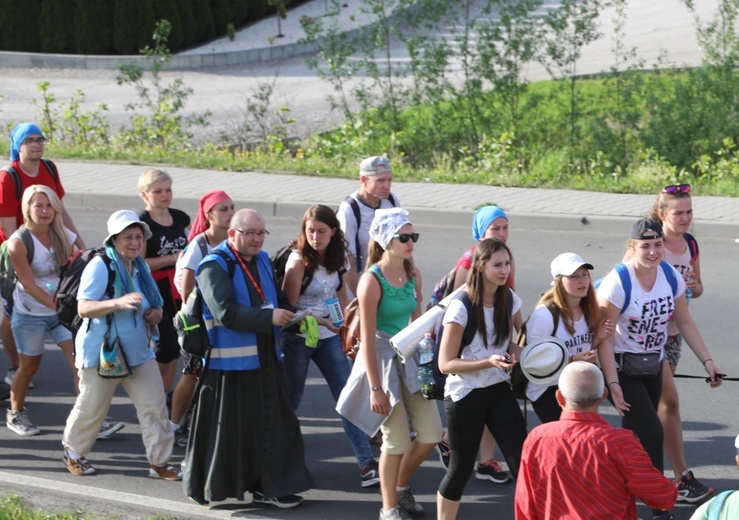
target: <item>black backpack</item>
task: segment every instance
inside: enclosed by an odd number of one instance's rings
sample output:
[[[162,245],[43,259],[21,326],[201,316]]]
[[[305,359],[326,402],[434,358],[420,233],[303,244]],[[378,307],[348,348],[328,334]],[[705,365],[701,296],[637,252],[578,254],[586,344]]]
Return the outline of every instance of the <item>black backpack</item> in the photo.
[[[105,296],[110,299],[114,294],[114,288],[115,274],[110,268],[112,261],[107,255],[104,248],[93,248],[80,251],[76,251],[60,270],[60,278],[55,297],[57,318],[62,325],[76,335],[84,320],[79,316],[77,295],[79,288],[82,273],[93,258],[100,257],[105,264],[108,275]]]
[[[203,316],[203,306],[204,302],[200,289],[196,286],[183,304],[181,310],[173,317],[173,322],[178,338],[178,343],[184,351],[194,356],[203,357],[207,356],[211,346]],[[222,251],[213,249],[212,254],[220,256],[226,263],[230,278],[234,278],[235,264],[232,258]]]
[[[13,300],[13,293],[17,284],[17,279],[14,268],[10,260],[8,248],[9,240],[5,240],[0,247],[0,296],[10,304]],[[18,230],[20,237],[27,249],[27,256],[29,264],[33,261],[35,246],[30,232],[23,224]]]
[[[360,253],[361,249],[359,239],[359,233],[361,218],[361,214],[358,201],[353,196],[347,196],[344,200],[351,208],[356,221],[356,233],[355,238],[356,256],[355,254],[356,268],[358,273],[362,273],[361,264],[361,258]],[[390,193],[387,200],[391,203],[392,207],[397,207],[397,202],[393,194]]]
[[[19,202],[22,198],[21,181],[19,174],[12,165],[7,165],[0,170],[7,172],[15,184],[16,190],[16,198]],[[52,177],[58,188],[59,180],[58,171],[55,164],[51,161],[47,159],[41,159]]]
[[[275,273],[275,279],[277,287],[281,290],[286,271],[286,265],[291,252],[297,248],[297,241],[292,241],[278,250],[271,258]],[[314,271],[305,267],[301,282],[300,295],[304,294],[305,291],[313,279]],[[347,270],[342,268],[338,270],[339,278],[339,285],[337,291],[341,289],[343,285],[343,275]]]
[[[433,361],[432,362],[435,388],[434,395],[423,395],[429,400],[435,399],[440,400],[444,400],[444,391],[447,374],[443,374],[440,370],[438,360],[442,336],[444,327],[443,324],[444,313],[442,313],[437,321],[435,329],[435,340]],[[472,307],[472,303],[466,290],[463,290],[454,296],[454,299],[461,300],[465,307],[467,312],[467,323],[464,329],[462,339],[458,353],[458,357],[462,353],[463,349],[473,341],[477,332],[477,328]],[[513,295],[509,288],[507,301],[508,307],[508,312],[512,314],[513,302]]]

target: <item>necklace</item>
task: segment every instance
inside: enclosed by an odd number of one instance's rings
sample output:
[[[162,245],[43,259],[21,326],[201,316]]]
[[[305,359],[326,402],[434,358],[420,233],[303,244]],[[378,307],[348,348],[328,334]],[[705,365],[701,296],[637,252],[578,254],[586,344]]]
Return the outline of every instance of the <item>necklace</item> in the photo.
[[[403,270],[403,274],[399,276],[395,273],[390,272],[389,268],[386,266],[380,266],[382,267],[382,271],[385,278],[389,280],[393,280],[397,279],[398,282],[402,282],[404,279],[405,273]]]

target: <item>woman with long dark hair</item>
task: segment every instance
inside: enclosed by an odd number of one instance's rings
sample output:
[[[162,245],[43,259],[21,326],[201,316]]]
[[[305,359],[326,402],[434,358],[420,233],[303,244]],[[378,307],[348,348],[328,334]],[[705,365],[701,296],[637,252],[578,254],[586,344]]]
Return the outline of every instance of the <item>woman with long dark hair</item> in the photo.
[[[515,354],[517,346],[511,342],[513,330],[513,316],[522,306],[521,300],[507,285],[511,267],[511,255],[505,243],[497,239],[484,239],[476,247],[463,296],[451,300],[443,319],[443,332],[439,353],[439,369],[447,375],[444,403],[446,414],[451,458],[449,466],[437,492],[437,519],[453,519],[457,517],[464,488],[472,473],[483,429],[486,425],[499,444],[513,476],[517,476],[526,429],[525,422],[509,384],[509,371],[517,361]],[[465,331],[472,324],[475,332],[470,344],[462,345]]]
[[[315,205],[308,208],[303,217],[300,234],[296,246],[288,258],[282,288],[291,304],[308,311],[316,318],[318,325],[318,341],[308,339],[306,333],[281,331],[288,400],[293,411],[297,411],[302,398],[310,362],[314,362],[321,371],[333,397],[337,401],[350,373],[350,366],[337,334],[338,326],[332,323],[326,301],[336,295],[342,309],[347,305],[347,290],[342,278],[347,268],[347,256],[344,236],[334,211],[325,205]],[[379,483],[379,469],[366,435],[343,416],[342,423],[345,434],[351,445],[359,465],[362,487],[368,487]]]

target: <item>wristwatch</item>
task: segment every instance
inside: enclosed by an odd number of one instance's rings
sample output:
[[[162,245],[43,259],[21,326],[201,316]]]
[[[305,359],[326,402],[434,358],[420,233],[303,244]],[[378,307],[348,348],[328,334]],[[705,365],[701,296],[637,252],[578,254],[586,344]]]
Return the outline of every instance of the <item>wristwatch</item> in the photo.
[[[371,387],[371,391],[378,391],[382,389],[383,388],[379,387],[374,386],[376,387]]]

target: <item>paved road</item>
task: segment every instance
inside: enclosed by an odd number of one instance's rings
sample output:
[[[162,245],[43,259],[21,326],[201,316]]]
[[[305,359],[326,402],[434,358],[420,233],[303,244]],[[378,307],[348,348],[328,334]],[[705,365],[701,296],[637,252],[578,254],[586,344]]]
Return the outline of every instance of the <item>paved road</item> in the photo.
[[[303,405],[299,411],[305,439],[309,466],[319,487],[304,494],[308,502],[298,510],[288,512],[253,509],[246,503],[226,502],[207,509],[188,504],[179,485],[145,479],[145,462],[134,410],[123,392],[119,392],[111,409],[112,416],[129,424],[116,437],[96,444],[89,458],[101,471],[97,477],[77,478],[66,472],[61,463],[60,439],[64,420],[73,403],[70,374],[58,349],[49,345],[37,380],[38,388],[30,393],[28,409],[44,434],[23,440],[5,428],[0,428],[0,488],[29,498],[32,503],[48,509],[84,510],[100,518],[106,511],[127,518],[143,518],[158,513],[180,518],[221,517],[324,519],[328,518],[376,518],[379,501],[377,490],[359,488],[357,470],[332,407],[330,395],[317,371],[311,371]],[[733,439],[739,427],[733,400],[737,383],[729,383],[712,392],[701,381],[680,380],[688,462],[699,477],[719,489],[737,488],[739,474],[733,462]],[[517,257],[518,287],[528,313],[541,293],[549,286],[548,263],[559,251],[576,250],[603,272],[622,255],[626,234],[586,230],[542,231],[523,224],[513,227],[510,244]],[[737,284],[739,276],[733,268],[736,243],[719,237],[701,239],[704,276],[707,293],[691,307],[722,370],[732,375],[739,374],[739,368],[734,351],[736,331],[726,311],[733,308],[734,295],[720,288]],[[468,225],[427,223],[416,225],[422,237],[417,247],[417,260],[425,277],[426,289],[446,271],[469,244]],[[499,486],[472,479],[466,489],[461,518],[492,517],[503,520],[512,520],[513,485]],[[426,518],[434,518],[434,494],[441,478],[440,464],[432,455],[412,480],[418,497],[429,512]],[[88,242],[97,244],[104,236],[102,225],[111,209],[91,210],[74,207],[70,208]],[[272,233],[265,248],[272,253],[297,231],[298,217],[268,217],[268,227]],[[701,374],[700,364],[688,353],[681,364],[681,373]],[[678,520],[688,520],[693,508],[680,505],[676,511]],[[604,412],[611,422],[617,421],[611,406],[604,407]],[[184,452],[175,451],[175,460],[180,460]],[[529,412],[529,425],[538,424]],[[641,515],[648,518],[645,507],[640,507]]]

